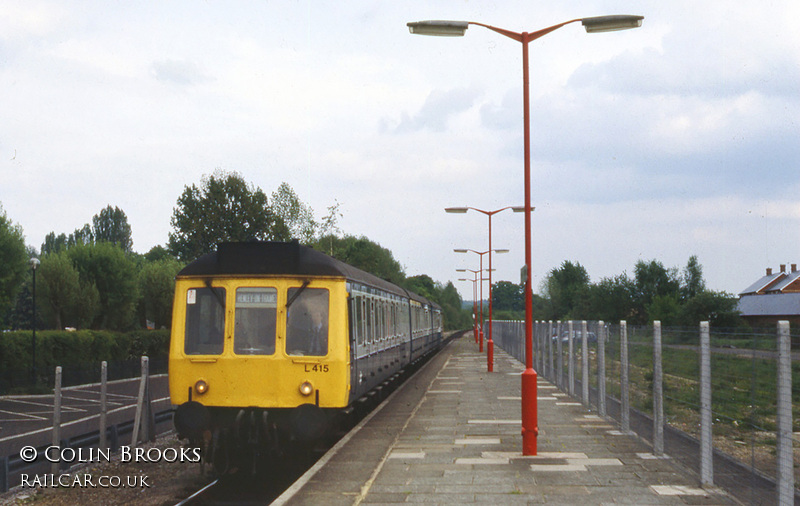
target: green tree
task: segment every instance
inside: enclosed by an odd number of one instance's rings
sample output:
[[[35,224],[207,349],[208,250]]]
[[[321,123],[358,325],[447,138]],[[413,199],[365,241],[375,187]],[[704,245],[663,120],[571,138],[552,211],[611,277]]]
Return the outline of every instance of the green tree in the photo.
[[[612,322],[617,322],[621,320],[626,320],[632,323],[638,322],[638,314],[634,302],[635,287],[633,281],[624,273],[617,276],[603,279],[599,282],[590,286],[587,292],[588,304],[588,310],[579,315],[582,319],[597,319]]]
[[[57,329],[63,329],[65,320],[69,319],[80,291],[80,279],[79,274],[66,252],[62,250],[43,257],[39,271],[43,299],[48,310],[52,324]]]
[[[651,305],[656,297],[663,296],[679,296],[680,282],[676,268],[666,269],[661,262],[654,260],[647,262],[640,260],[636,264],[634,269],[635,275],[634,281],[635,291],[634,298],[637,312],[644,320],[636,323],[645,323],[654,319],[646,309]]]
[[[145,319],[154,323],[155,328],[170,328],[173,304],[174,280],[177,273],[183,267],[182,263],[173,258],[164,258],[144,265],[139,274],[139,286],[143,307]]]
[[[15,303],[24,278],[29,268],[29,259],[25,244],[24,235],[21,227],[10,220],[0,205],[0,318],[4,318],[8,311]]]
[[[565,260],[560,267],[549,272],[544,282],[546,296],[552,305],[552,313],[547,319],[559,320],[572,317],[573,310],[576,306],[579,298],[589,285],[589,277],[585,268],[578,263],[573,263]]]
[[[93,233],[89,224],[85,224],[82,228],[77,229],[71,234],[67,238],[67,247],[78,245],[92,244],[94,242],[94,238]]]
[[[504,311],[524,311],[524,285],[515,284],[508,281],[499,281],[492,286],[492,298],[493,310]]]
[[[327,208],[328,214],[323,218],[319,228],[320,232],[320,236],[316,242],[318,248],[322,251],[327,251],[330,256],[336,257],[333,252],[334,244],[335,240],[341,232],[338,226],[338,221],[343,216],[340,211],[340,203],[336,200],[335,203]]]
[[[269,207],[267,197],[261,189],[247,183],[240,174],[218,171],[204,178],[200,187],[195,185],[187,186],[177,202],[171,221],[173,230],[169,235],[168,250],[182,261],[190,261],[204,254],[214,251],[218,243],[230,241],[271,240],[289,240],[289,232],[282,219],[276,216]]]
[[[680,324],[681,303],[676,293],[667,293],[669,294],[656,295],[646,308],[649,321],[660,321],[665,326],[674,326]]]
[[[41,254],[43,257],[51,253],[56,253],[67,248],[67,236],[63,233],[56,236],[55,232],[51,232],[46,235],[45,240],[41,247]]]
[[[407,278],[404,283],[404,287],[409,290],[430,300],[438,301],[438,297],[436,284],[430,276],[423,274]]]
[[[171,255],[167,249],[160,245],[158,245],[151,248],[148,252],[143,255],[143,259],[147,262],[155,262],[160,260],[171,259],[175,259],[175,257]]]
[[[92,218],[93,227],[92,229],[94,242],[108,242],[117,245],[126,252],[132,252],[132,247],[131,228],[124,212],[120,208],[109,205]]]
[[[138,298],[136,264],[122,249],[110,243],[93,244],[73,246],[67,250],[69,256],[79,274],[83,286],[90,291],[92,286],[96,287],[99,301],[99,310],[91,326],[111,330],[127,330],[133,326],[136,304]]]
[[[684,300],[688,300],[705,291],[705,282],[703,278],[703,272],[702,267],[699,262],[696,255],[692,255],[689,259],[686,266],[683,271],[681,287],[680,288],[681,296]]]
[[[680,325],[696,327],[702,321],[708,321],[713,328],[723,328],[736,327],[742,325],[740,313],[737,309],[738,298],[733,295],[723,292],[716,292],[704,290],[687,300],[681,308],[680,317]]]
[[[319,238],[312,247],[324,252],[335,258],[390,282],[403,286],[405,279],[405,274],[402,267],[389,250],[372,241],[365,237],[356,237],[352,236],[338,237],[331,234]]]
[[[276,216],[282,219],[289,231],[291,237],[296,238],[304,244],[310,244],[315,238],[317,229],[319,226],[313,217],[313,210],[302,202],[289,184],[283,182],[276,191],[272,193],[272,209]]]
[[[450,281],[439,290],[438,302],[442,308],[443,320],[445,329],[450,330],[465,329],[472,326],[470,311],[462,309],[462,300],[455,287]]]

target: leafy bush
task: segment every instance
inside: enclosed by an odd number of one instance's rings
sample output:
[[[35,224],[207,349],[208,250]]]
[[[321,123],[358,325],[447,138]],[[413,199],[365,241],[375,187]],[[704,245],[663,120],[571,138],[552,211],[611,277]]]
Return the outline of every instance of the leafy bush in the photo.
[[[36,378],[33,377],[33,361],[32,333],[28,331],[6,332],[0,335],[0,394],[25,391],[37,385],[49,387],[56,366],[62,366],[66,377],[68,371],[84,371],[84,377],[99,379],[100,362],[118,363],[138,360],[140,356],[146,355],[152,359],[163,361],[168,354],[169,338],[169,330],[141,330],[124,333],[105,331],[79,330],[74,332],[60,331],[39,331],[36,335]],[[78,382],[80,375],[71,374]]]

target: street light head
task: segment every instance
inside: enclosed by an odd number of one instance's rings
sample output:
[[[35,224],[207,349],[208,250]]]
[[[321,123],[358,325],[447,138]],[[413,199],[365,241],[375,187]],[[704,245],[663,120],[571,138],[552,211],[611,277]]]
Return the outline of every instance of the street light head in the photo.
[[[30,260],[31,269],[36,270],[40,264],[40,260],[38,258],[32,257]]]
[[[525,207],[519,206],[515,207],[512,207],[512,211],[516,213],[521,213],[525,212]],[[530,211],[534,211],[535,209],[536,208],[532,206]]]
[[[603,16],[584,18],[581,20],[583,25],[588,33],[596,33],[614,31],[636,28],[642,25],[643,16],[633,15],[611,15],[607,16]]]
[[[449,208],[445,208],[446,213],[457,213],[461,214],[469,212],[467,207],[451,207]]]
[[[457,272],[467,272],[467,269],[456,269]]]
[[[459,36],[463,36],[468,26],[468,22],[460,21],[427,20],[427,21],[411,22],[407,23],[410,33],[420,35],[443,36],[449,36],[454,37]]]
[[[466,253],[469,251],[466,249],[454,249],[453,251],[457,253]]]
[[[509,253],[510,250],[508,249],[496,249],[492,251],[496,252],[494,253],[500,254]]]

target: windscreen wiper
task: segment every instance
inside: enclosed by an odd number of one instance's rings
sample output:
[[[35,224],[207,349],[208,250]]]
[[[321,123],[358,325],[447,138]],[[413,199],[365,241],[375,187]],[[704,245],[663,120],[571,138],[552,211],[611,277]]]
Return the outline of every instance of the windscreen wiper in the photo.
[[[287,301],[286,307],[287,311],[291,305],[307,287],[310,283],[310,280],[304,280],[302,286],[295,292],[291,298]]]
[[[216,288],[212,286],[210,279],[206,279],[205,282],[206,287],[210,290],[222,308],[224,311],[226,307],[224,298],[219,294]]]

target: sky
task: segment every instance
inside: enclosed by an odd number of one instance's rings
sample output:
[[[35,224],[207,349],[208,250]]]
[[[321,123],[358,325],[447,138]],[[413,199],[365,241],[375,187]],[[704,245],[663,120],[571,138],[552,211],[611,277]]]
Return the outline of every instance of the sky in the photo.
[[[469,206],[488,211],[523,204],[523,119],[521,44],[480,26],[471,26],[463,38],[410,35],[406,22],[433,19],[475,21],[519,32],[531,32],[572,19],[611,14],[644,15],[641,29],[588,35],[579,23],[570,24],[530,43],[533,285],[536,292],[548,272],[568,260],[585,267],[593,282],[634,271],[635,262],[655,260],[680,270],[696,254],[709,289],[737,294],[772,268],[800,262],[800,77],[800,3],[792,0],[753,2],[660,0],[492,1],[195,1],[139,2],[0,0],[0,204],[10,220],[22,227],[27,243],[38,250],[48,232],[71,234],[109,204],[123,209],[132,228],[133,250],[142,253],[167,242],[173,210],[184,188],[219,170],[237,173],[269,195],[286,181],[320,219],[338,203],[343,233],[366,237],[390,249],[409,275],[426,274],[441,282],[453,281],[465,299],[472,299],[473,284],[455,269],[479,270],[480,255],[454,253],[453,248],[488,251],[488,220],[482,213],[445,214],[444,207]],[[493,215],[492,247],[511,251],[493,256],[493,280],[519,281],[524,258],[524,217],[509,210]]]

